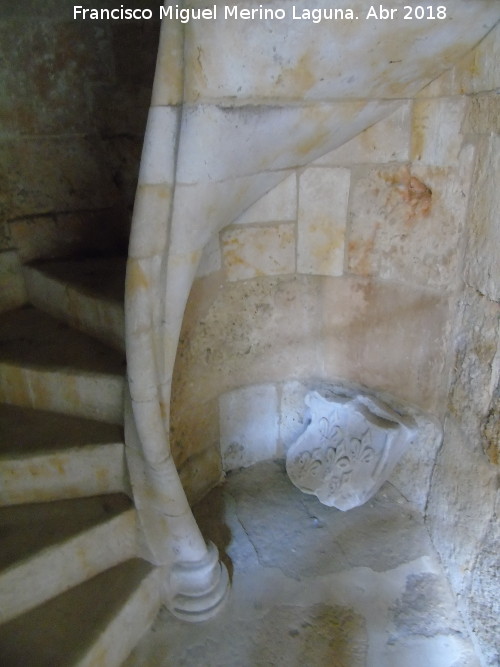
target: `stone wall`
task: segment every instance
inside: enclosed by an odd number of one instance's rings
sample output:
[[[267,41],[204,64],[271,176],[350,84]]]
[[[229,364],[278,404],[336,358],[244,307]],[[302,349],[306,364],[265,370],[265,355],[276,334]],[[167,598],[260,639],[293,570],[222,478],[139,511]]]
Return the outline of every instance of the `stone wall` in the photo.
[[[432,538],[446,568],[452,585],[486,665],[498,665],[498,645],[500,609],[498,590],[499,555],[498,484],[500,441],[500,343],[500,197],[498,185],[500,177],[500,99],[498,95],[500,84],[500,38],[498,27],[469,57],[426,89],[429,103],[435,103],[436,96],[466,94],[464,114],[458,141],[474,146],[475,158],[465,236],[464,256],[459,269],[461,283],[454,307],[455,312],[450,347],[453,355],[443,443],[435,467],[426,517]]]
[[[61,0],[30,0],[22,3],[3,3],[0,12],[0,115],[2,119],[0,141],[0,285],[4,294],[9,287],[9,301],[1,306],[12,307],[22,302],[24,295],[19,276],[19,263],[37,258],[82,253],[120,253],[126,250],[130,217],[154,70],[158,39],[157,2],[145,0],[134,5],[155,8],[154,19],[147,21],[91,21],[73,20],[73,5]],[[101,0],[92,6],[116,6],[111,0]]]
[[[218,396],[246,386],[314,378],[339,378],[392,394],[399,400],[410,403],[442,420],[447,405],[450,327],[459,281],[459,266],[463,256],[464,229],[474,157],[473,147],[462,144],[459,133],[466,106],[465,97],[404,100],[396,111],[344,145],[292,174],[207,244],[186,311],[176,367],[173,449],[181,465],[204,450],[217,446],[219,435],[215,426],[207,432],[206,421],[218,422]],[[204,427],[196,435],[195,416],[203,414]]]

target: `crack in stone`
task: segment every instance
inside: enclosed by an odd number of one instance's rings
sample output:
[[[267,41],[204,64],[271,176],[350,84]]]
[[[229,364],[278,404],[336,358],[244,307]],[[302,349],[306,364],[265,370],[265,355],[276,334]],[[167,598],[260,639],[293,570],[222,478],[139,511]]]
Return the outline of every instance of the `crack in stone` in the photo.
[[[228,490],[226,490],[227,495],[231,498],[234,504],[234,515],[246,536],[255,553],[257,559],[259,563],[262,567],[266,567],[262,562],[259,552],[252,539],[249,533],[245,527],[243,522],[238,513],[237,503],[236,499],[232,493]]]

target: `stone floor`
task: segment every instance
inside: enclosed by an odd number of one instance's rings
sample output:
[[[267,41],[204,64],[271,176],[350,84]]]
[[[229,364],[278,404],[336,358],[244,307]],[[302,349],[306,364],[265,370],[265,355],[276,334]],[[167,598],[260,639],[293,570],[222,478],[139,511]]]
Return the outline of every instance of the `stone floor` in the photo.
[[[479,667],[474,651],[455,608],[454,601],[422,521],[393,486],[386,484],[371,502],[345,513],[321,505],[315,497],[302,494],[289,482],[281,462],[265,462],[228,476],[225,485],[214,490],[195,510],[205,535],[217,544],[232,578],[232,597],[216,619],[196,626],[176,620],[163,608],[153,626],[125,663],[126,667],[255,667],[259,666],[320,667]]]

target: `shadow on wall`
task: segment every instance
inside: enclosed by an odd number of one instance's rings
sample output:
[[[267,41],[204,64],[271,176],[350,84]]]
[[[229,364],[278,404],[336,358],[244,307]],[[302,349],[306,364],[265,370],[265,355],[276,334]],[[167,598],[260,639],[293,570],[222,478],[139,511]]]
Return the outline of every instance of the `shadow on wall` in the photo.
[[[0,73],[6,81],[6,93],[0,101],[0,110],[4,119],[0,150],[0,177],[4,186],[0,202],[0,249],[17,247],[24,262],[43,257],[126,252],[135,189],[154,71],[160,23],[155,17],[152,21],[110,22],[73,20],[72,7],[60,0],[38,7],[3,10],[0,25],[2,52]],[[148,0],[139,4],[156,8],[157,4]]]

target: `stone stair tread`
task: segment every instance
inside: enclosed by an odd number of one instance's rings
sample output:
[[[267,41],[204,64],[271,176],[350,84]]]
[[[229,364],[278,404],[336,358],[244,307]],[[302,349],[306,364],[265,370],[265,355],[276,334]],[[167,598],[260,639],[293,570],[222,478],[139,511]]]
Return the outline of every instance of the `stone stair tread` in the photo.
[[[145,561],[133,558],[103,572],[8,622],[0,627],[0,663],[5,667],[61,667],[79,664],[99,664],[112,666],[121,663],[153,619],[159,607],[159,596],[154,592],[159,586],[150,580],[149,591],[143,590],[140,600],[134,596],[141,588],[155,568]],[[103,639],[107,629],[128,604],[131,608],[123,615],[120,642],[125,646],[117,647],[112,637],[107,641],[115,644],[112,650],[116,651],[121,659],[116,661],[110,656],[109,647]],[[97,653],[91,654],[93,646]],[[100,659],[95,663],[97,654]]]
[[[123,304],[124,297],[126,257],[103,257],[101,258],[84,258],[80,259],[48,260],[40,261],[29,264],[30,268],[40,272],[57,281],[65,284],[76,290],[96,297]]]
[[[5,362],[25,367],[32,367],[42,369],[70,369],[85,374],[124,375],[125,363],[123,354],[30,306],[0,314],[0,363]]]
[[[132,508],[131,500],[124,494],[118,493],[86,498],[60,500],[49,502],[9,506],[0,508],[0,573],[8,568],[28,559],[48,548],[61,543],[95,526],[99,525]]]
[[[0,403],[0,431],[2,435],[0,442],[0,459],[13,456],[18,457],[28,456],[50,452],[65,451],[69,449],[90,446],[123,443],[123,432],[120,426],[95,420],[48,411]]]

